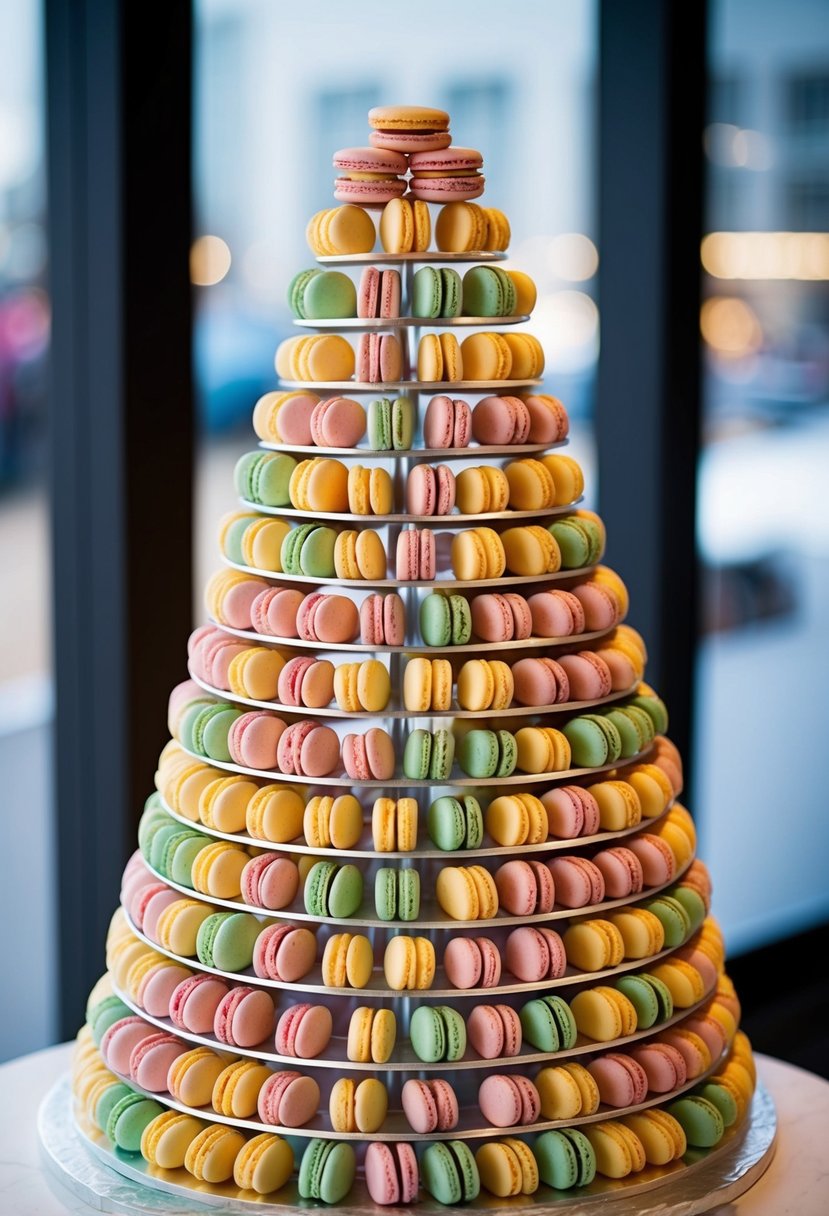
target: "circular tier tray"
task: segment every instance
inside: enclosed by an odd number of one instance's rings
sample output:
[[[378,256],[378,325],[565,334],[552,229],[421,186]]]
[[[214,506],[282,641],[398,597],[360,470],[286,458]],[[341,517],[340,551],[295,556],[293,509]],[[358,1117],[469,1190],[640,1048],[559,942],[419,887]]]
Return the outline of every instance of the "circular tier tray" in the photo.
[[[345,711],[334,705],[319,708],[285,705],[275,701],[257,700],[216,688],[194,674],[188,664],[189,677],[203,689],[220,700],[302,718],[333,718],[344,722],[372,720],[376,726],[385,720],[450,718],[468,720],[536,717],[562,713],[575,713],[583,710],[611,704],[634,694],[640,681],[624,690],[612,692],[605,697],[592,700],[574,701],[536,706],[514,706],[505,709],[463,710],[452,707],[445,710],[411,710],[403,708],[385,709],[378,712],[365,710]]]
[[[294,508],[278,507],[269,507],[241,498],[239,502],[242,508],[261,514],[313,522],[325,521],[346,522],[353,525],[363,525],[380,526],[388,524],[402,524],[419,525],[431,527],[472,527],[493,522],[508,522],[551,517],[572,513],[584,499],[559,507],[547,507],[536,510],[522,510],[481,513],[476,515],[451,514],[447,515],[414,515],[406,513],[385,515],[318,512]]]
[[[294,1068],[312,1068],[335,1069],[346,1072],[396,1072],[445,1073],[449,1071],[483,1070],[541,1065],[565,1060],[583,1055],[621,1049],[628,1045],[656,1035],[693,1016],[712,996],[710,990],[694,1005],[673,1014],[671,1018],[632,1035],[604,1042],[596,1042],[579,1035],[574,1048],[557,1052],[523,1051],[517,1056],[484,1059],[468,1052],[461,1060],[453,1061],[424,1062],[417,1057],[408,1038],[398,1043],[391,1059],[381,1064],[374,1062],[353,1062],[346,1057],[346,1038],[332,1038],[324,1052],[312,1059],[301,1059],[266,1050],[261,1044],[258,1048],[232,1049],[234,1054]],[[112,982],[113,993],[129,1008],[148,1023],[185,1041],[226,1053],[229,1047],[211,1034],[202,1035],[182,1030],[169,1019],[150,1016]]]
[[[679,882],[691,863],[693,857],[667,882],[628,896],[574,909],[555,907],[552,912],[515,915],[499,913],[496,917],[464,921],[448,917],[434,899],[421,899],[419,916],[411,920],[384,920],[378,916],[372,902],[365,902],[352,917],[319,916],[307,912],[303,902],[281,909],[270,909],[245,903],[241,898],[225,899],[208,895],[167,878],[152,867],[142,854],[143,864],[150,874],[169,889],[179,892],[184,897],[218,908],[302,924],[309,924],[316,927],[335,926],[341,930],[384,929],[396,932],[403,931],[416,934],[433,930],[457,932],[463,929],[486,930],[530,924],[545,925],[560,921],[600,915],[607,912],[635,905],[652,898]]]
[[[324,858],[335,853],[338,858],[357,858],[383,860],[416,860],[421,859],[469,862],[488,857],[496,858],[527,854],[535,856],[551,852],[581,850],[586,846],[620,840],[660,822],[668,812],[674,801],[658,816],[642,820],[631,827],[568,839],[552,839],[536,844],[523,844],[519,846],[495,846],[449,851],[440,850],[431,841],[410,851],[378,851],[373,848],[370,825],[366,826],[363,837],[358,846],[350,849],[323,848],[295,842],[285,843],[273,843],[242,833],[225,833],[188,818],[173,810],[159,792],[159,799],[164,810],[173,818],[188,828],[195,829],[211,837],[258,848],[272,848],[282,853],[292,853]]]
[[[280,390],[331,390],[341,393],[374,394],[381,396],[388,395],[386,390],[401,390],[405,392],[441,394],[447,392],[464,391],[498,395],[509,390],[542,385],[543,379],[529,377],[522,379],[508,379],[497,381],[481,381],[463,380],[452,382],[436,381],[400,380],[374,383],[348,380],[328,381],[310,381],[279,379]]]
[[[495,317],[471,317],[463,316],[451,318],[425,318],[410,316],[390,318],[350,318],[314,319],[295,318],[293,322],[295,326],[313,330],[337,330],[362,331],[413,328],[431,329],[457,327],[472,327],[489,329],[495,327],[519,325],[530,321],[530,314]]]
[[[494,777],[479,780],[467,776],[451,777],[441,780],[433,779],[413,780],[400,775],[387,780],[360,780],[358,784],[360,789],[395,790],[452,788],[489,789],[508,789],[523,785],[554,784],[567,783],[577,777],[592,776],[642,762],[651,754],[652,746],[643,751],[596,768],[578,768],[540,774],[521,773],[502,778]],[[244,775],[265,778],[269,781],[291,785],[300,784],[315,786],[319,788],[346,788],[352,791],[356,782],[346,774],[319,778],[284,774],[277,770],[261,770],[212,759],[193,752],[177,740],[178,746],[195,760],[226,771]]]
[[[300,981],[288,982],[258,977],[251,966],[242,972],[228,972],[203,964],[197,959],[180,956],[152,941],[134,925],[123,904],[121,910],[129,930],[150,948],[192,970],[220,976],[231,981],[243,981],[250,986],[330,996],[346,996],[351,998],[388,1000],[414,998],[420,1001],[472,998],[479,1001],[502,995],[524,995],[528,998],[553,989],[579,987],[637,970],[646,969],[675,952],[677,948],[667,948],[647,958],[626,961],[616,966],[593,972],[579,972],[569,968],[562,977],[529,983],[514,981],[487,988],[459,989],[447,985],[442,965],[437,967],[433,986],[428,989],[397,990],[386,987],[383,969],[375,967],[369,984],[362,989],[330,987],[322,982],[321,968],[318,964]],[[683,946],[691,946],[695,941],[695,934]],[[502,972],[502,979],[510,974]]]
[[[470,445],[459,448],[431,448],[376,450],[363,447],[340,448],[311,445],[296,445],[259,439],[258,446],[265,450],[313,456],[350,456],[364,460],[369,458],[386,460],[395,459],[444,462],[449,459],[473,458],[487,460],[494,457],[519,457],[540,455],[569,445],[567,438],[558,442],[536,443],[516,445]]]
[[[51,1169],[72,1192],[98,1210],[118,1210],[136,1216],[179,1216],[183,1212],[218,1209],[236,1216],[282,1212],[297,1216],[319,1205],[299,1196],[295,1180],[267,1197],[238,1189],[232,1181],[207,1187],[183,1169],[163,1170],[149,1165],[139,1154],[126,1154],[115,1148],[74,1102],[68,1075],[58,1080],[42,1102],[38,1117],[39,1137]],[[517,1201],[521,1211],[550,1213],[560,1209],[573,1216],[698,1216],[740,1196],[762,1175],[773,1157],[777,1124],[774,1103],[761,1081],[753,1098],[749,1116],[740,1125],[728,1130],[717,1148],[692,1152],[668,1167],[650,1168],[620,1181],[599,1177],[587,1188],[560,1192],[542,1185],[533,1197],[522,1197]],[[361,1179],[355,1183],[347,1199],[335,1205],[340,1216],[377,1216],[378,1210]],[[466,1211],[506,1216],[517,1211],[516,1200],[500,1200],[484,1191],[477,1199],[463,1206]],[[416,1210],[426,1216],[445,1216],[448,1209],[422,1192]]]
[[[449,572],[439,572],[436,578],[423,580],[371,579],[350,580],[333,576],[327,577],[262,570],[234,562],[222,555],[222,561],[227,566],[250,576],[311,587],[324,586],[333,586],[367,590],[371,588],[396,589],[404,588],[440,590],[444,589],[473,591],[490,587],[500,587],[510,591],[517,586],[544,586],[571,579],[581,578],[595,570],[595,565],[538,575],[522,576],[505,573],[498,577],[475,580],[459,580],[448,577]],[[365,517],[367,523],[371,517]]]
[[[414,1132],[402,1109],[390,1109],[379,1132],[337,1131],[330,1127],[330,1118],[320,1113],[302,1127],[283,1127],[252,1118],[244,1119],[217,1113],[213,1107],[192,1108],[167,1093],[155,1093],[144,1089],[126,1076],[112,1069],[113,1074],[138,1093],[167,1107],[211,1122],[257,1133],[270,1132],[306,1139],[315,1138],[360,1142],[381,1139],[386,1142],[399,1141],[421,1144],[448,1140],[477,1140],[513,1134],[524,1136],[565,1127],[577,1127],[635,1113],[672,1101],[696,1087],[718,1071],[728,1054],[727,1048],[704,1072],[668,1093],[654,1094],[638,1104],[622,1108],[601,1105],[595,1113],[562,1120],[541,1119],[535,1123],[501,1128],[482,1122],[482,1115],[477,1107],[460,1107],[458,1124],[449,1133],[439,1129],[429,1133]],[[503,1067],[510,1061],[501,1061]]]
[[[487,251],[449,252],[437,250],[427,250],[398,254],[388,253],[384,251],[354,254],[315,255],[315,259],[318,263],[328,265],[359,265],[436,264],[499,262],[507,259],[509,255],[504,251]]]
[[[208,616],[209,623],[226,633],[262,645],[270,645],[307,650],[327,650],[339,652],[374,654],[404,654],[410,656],[434,656],[440,654],[454,655],[473,654],[479,657],[485,649],[486,654],[512,652],[568,646],[580,646],[587,642],[607,637],[616,626],[611,626],[607,629],[562,637],[515,639],[505,642],[492,642],[474,641],[463,645],[428,646],[421,643],[396,646],[361,643],[332,643],[264,635],[252,630],[235,629]]]

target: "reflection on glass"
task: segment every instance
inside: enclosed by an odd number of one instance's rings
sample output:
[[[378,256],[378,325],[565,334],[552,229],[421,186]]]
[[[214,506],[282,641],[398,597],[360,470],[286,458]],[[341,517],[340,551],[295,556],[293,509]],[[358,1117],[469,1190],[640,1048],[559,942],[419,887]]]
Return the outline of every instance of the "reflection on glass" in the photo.
[[[705,356],[704,449],[699,471],[698,543],[704,571],[704,629],[698,668],[697,811],[718,894],[717,906],[732,952],[785,934],[829,916],[829,833],[821,791],[824,750],[821,712],[829,667],[825,629],[829,606],[829,174],[829,28],[823,3],[801,0],[782,6],[770,0],[716,0],[712,7],[711,90],[705,145],[709,174],[707,230],[701,251],[706,286],[700,321]]]
[[[285,289],[293,276],[313,261],[303,236],[308,219],[318,209],[334,205],[332,151],[368,142],[367,112],[374,104],[413,101],[448,109],[456,142],[483,151],[488,203],[508,213],[513,233],[509,265],[532,271],[540,296],[532,328],[544,344],[548,364],[547,389],[564,399],[574,420],[574,456],[591,463],[584,422],[590,417],[598,338],[598,315],[594,299],[598,259],[593,241],[592,126],[596,4],[519,0],[494,39],[477,2],[422,0],[415,23],[389,22],[387,5],[371,0],[361,6],[361,23],[348,20],[334,0],[314,4],[312,16],[260,0],[199,0],[196,7],[196,236],[224,242],[226,273],[212,265],[208,286],[198,288],[195,350],[203,439],[199,468],[196,585],[200,587],[216,563],[215,518],[232,504],[231,473],[236,456],[251,446],[250,415],[257,396],[274,386],[273,352],[292,329]],[[196,245],[197,266],[207,262],[203,246]]]

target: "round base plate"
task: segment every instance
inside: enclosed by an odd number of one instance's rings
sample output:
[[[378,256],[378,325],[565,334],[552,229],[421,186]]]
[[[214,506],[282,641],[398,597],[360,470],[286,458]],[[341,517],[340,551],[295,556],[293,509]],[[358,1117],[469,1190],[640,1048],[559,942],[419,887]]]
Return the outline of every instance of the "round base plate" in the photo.
[[[270,1197],[239,1190],[232,1182],[208,1188],[194,1180],[184,1169],[168,1171],[149,1166],[139,1155],[125,1154],[113,1149],[103,1134],[86,1122],[82,1127],[74,1119],[69,1079],[64,1076],[46,1096],[39,1111],[38,1126],[44,1157],[62,1182],[97,1211],[156,1216],[185,1216],[204,1208],[251,1216],[282,1210],[298,1213],[321,1205],[300,1199],[294,1181]],[[649,1169],[620,1182],[602,1179],[579,1191],[558,1192],[542,1186],[533,1198],[519,1201],[523,1211],[561,1209],[574,1216],[698,1216],[731,1201],[746,1191],[764,1174],[773,1156],[777,1124],[774,1103],[762,1084],[758,1084],[748,1120],[715,1149],[691,1153],[668,1169]],[[357,1181],[347,1201],[335,1207],[340,1216],[378,1216],[382,1210],[371,1201],[362,1182]],[[516,1201],[500,1201],[485,1192],[466,1209],[494,1214],[516,1211]],[[446,1213],[448,1209],[426,1197],[412,1211],[428,1214]]]

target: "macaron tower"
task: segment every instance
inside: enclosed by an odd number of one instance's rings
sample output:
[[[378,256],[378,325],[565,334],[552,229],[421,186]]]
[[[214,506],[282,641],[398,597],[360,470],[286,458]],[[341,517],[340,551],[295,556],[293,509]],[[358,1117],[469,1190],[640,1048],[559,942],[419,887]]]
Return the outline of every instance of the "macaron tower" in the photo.
[[[146,1165],[147,1181],[269,1202],[410,1206],[420,1198],[498,1208],[501,1199],[549,1208],[585,1185],[595,1205],[665,1175],[666,1185],[734,1142],[751,1117],[755,1072],[716,922],[709,917],[711,885],[682,796],[682,761],[667,736],[668,710],[645,680],[646,644],[629,624],[625,584],[604,561],[605,524],[581,506],[582,470],[566,452],[567,410],[542,390],[543,348],[526,326],[536,295],[529,273],[503,268],[510,232],[502,211],[471,201],[484,195],[481,154],[452,144],[448,114],[420,106],[372,110],[367,145],[336,152],[335,206],[312,217],[307,236],[317,264],[296,274],[288,292],[298,331],[276,351],[278,386],[254,405],[257,445],[238,462],[236,506],[219,524],[220,566],[205,589],[206,619],[189,640],[188,678],[171,692],[166,744],[107,941],[107,972],[92,993],[75,1060],[76,1119],[84,1136]]]

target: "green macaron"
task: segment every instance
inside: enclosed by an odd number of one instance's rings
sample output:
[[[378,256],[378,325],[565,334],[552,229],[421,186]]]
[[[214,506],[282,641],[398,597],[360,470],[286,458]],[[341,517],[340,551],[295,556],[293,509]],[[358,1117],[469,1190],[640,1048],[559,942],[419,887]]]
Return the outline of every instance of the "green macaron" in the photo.
[[[287,294],[288,304],[295,316],[304,319],[306,315],[304,309],[304,294],[306,286],[313,277],[320,276],[323,272],[315,267],[298,272],[292,279],[289,285]]]
[[[469,642],[471,635],[471,613],[468,602],[464,596],[453,594],[432,593],[422,600],[420,611],[420,628],[422,639],[426,645],[433,646],[463,645]]]
[[[94,1121],[101,1130],[106,1132],[111,1114],[115,1106],[124,1098],[134,1093],[129,1086],[121,1082],[116,1082],[107,1086],[98,1098],[93,1114]]]
[[[595,1178],[596,1166],[595,1153],[586,1137],[575,1129],[545,1131],[536,1139],[533,1150],[538,1165],[540,1181],[557,1190],[565,1190],[586,1185]]]
[[[472,729],[462,739],[459,746],[459,764],[465,774],[476,779],[484,779],[494,776],[500,761],[500,751],[498,737],[495,731],[484,729]]]
[[[418,871],[410,868],[397,869],[390,867],[380,867],[375,876],[375,906],[378,917],[385,921],[411,921],[417,918],[420,908],[420,876]]]
[[[162,874],[183,887],[193,888],[192,869],[195,859],[203,849],[213,843],[209,838],[198,832],[185,830],[168,840],[164,853]]]
[[[345,1198],[352,1186],[356,1172],[356,1158],[353,1148],[346,1142],[312,1139],[308,1144],[303,1154],[299,1169],[298,1186],[300,1196],[305,1199],[313,1199],[332,1204],[338,1203]]]
[[[126,1095],[120,1098],[111,1109],[106,1124],[106,1135],[115,1146],[126,1152],[135,1153],[139,1151],[143,1131],[152,1119],[163,1113],[165,1108],[159,1103],[131,1090]]]
[[[434,1063],[443,1060],[455,1062],[461,1059],[465,1053],[467,1041],[465,1021],[457,1011],[448,1006],[419,1006],[412,1015],[410,1025],[410,1039],[414,1052],[421,1061]]]
[[[459,316],[462,310],[462,302],[463,290],[461,278],[457,271],[450,267],[440,267],[441,291],[442,295],[440,313],[441,318],[450,319]]]
[[[345,274],[338,271],[325,271],[309,277],[304,285],[302,297],[303,314],[305,318],[313,320],[348,318],[357,317],[357,297],[354,282]]]
[[[246,565],[242,545],[242,537],[252,521],[251,516],[245,514],[231,521],[223,531],[222,543],[223,553],[226,558],[237,565]]]
[[[301,573],[299,558],[302,543],[316,526],[311,523],[305,523],[290,530],[283,539],[280,550],[280,561],[282,568],[285,573],[296,575]]]
[[[658,1012],[657,1021],[662,1022],[672,1018],[674,1011],[674,1002],[670,990],[663,980],[647,972],[641,973],[641,978],[646,981],[653,991],[658,1005]]]
[[[608,762],[614,762],[622,756],[622,741],[618,729],[605,713],[583,715],[588,721],[595,721],[605,735],[608,752]]]
[[[241,972],[251,965],[255,941],[263,926],[255,917],[246,913],[219,912],[208,916],[198,929],[196,941],[197,957],[203,965],[227,972]]]
[[[396,451],[409,451],[412,446],[414,435],[414,425],[415,411],[411,400],[405,397],[401,397],[394,400],[391,410],[391,446]]]
[[[645,977],[637,975],[628,975],[618,979],[615,984],[616,989],[629,999],[635,1010],[637,1019],[637,1029],[642,1030],[650,1028],[659,1020],[660,1006],[655,990]]]
[[[423,780],[428,778],[432,747],[432,736],[430,732],[422,728],[417,728],[408,735],[404,748],[402,767],[405,776],[413,780]]]
[[[374,451],[392,451],[392,428],[391,424],[392,410],[392,402],[387,398],[379,398],[371,401],[368,406],[367,415],[367,435],[369,448]]]
[[[641,694],[630,699],[628,704],[639,708],[645,712],[652,721],[654,729],[657,734],[663,734],[667,731],[669,722],[668,711],[663,701],[654,694]]]
[[[626,758],[634,756],[643,749],[646,741],[640,728],[634,719],[620,708],[607,711],[604,717],[617,729],[621,742],[621,757]]]
[[[708,1081],[694,1090],[692,1096],[698,1096],[708,1101],[716,1107],[722,1117],[725,1127],[731,1127],[736,1121],[739,1115],[737,1104],[732,1093],[723,1086],[714,1081]]]
[[[87,1008],[86,1019],[90,1026],[94,1044],[99,1047],[104,1035],[111,1025],[122,1018],[131,1016],[132,1010],[118,997],[112,994],[99,1001],[93,1006]]]
[[[642,906],[658,918],[664,929],[665,947],[669,949],[676,948],[684,943],[690,934],[690,927],[691,923],[685,908],[676,900],[667,895],[663,895],[647,902]]]
[[[475,1159],[471,1151],[463,1141],[433,1142],[426,1148],[421,1161],[421,1181],[426,1190],[440,1203],[450,1206],[476,1198],[480,1191],[480,1179]]]
[[[445,780],[450,777],[453,765],[455,748],[453,735],[450,730],[442,727],[433,732],[429,768],[429,778],[436,781]]]
[[[469,317],[499,317],[513,314],[515,305],[515,289],[512,281],[506,273],[491,267],[477,266],[467,271],[463,280],[463,314]]]
[[[456,797],[444,796],[433,801],[429,808],[427,818],[427,830],[430,838],[437,847],[443,851],[454,851],[462,848],[466,837],[466,817],[460,801]]]
[[[243,455],[236,464],[234,472],[234,481],[237,493],[247,501],[270,507],[287,506],[290,502],[289,484],[297,463],[294,458],[284,453],[255,451]]]
[[[679,885],[670,889],[666,894],[679,903],[684,909],[689,919],[690,925],[688,935],[695,933],[701,927],[706,915],[705,904],[701,896],[694,888]]]
[[[670,1105],[667,1109],[669,1114],[673,1115],[682,1127],[689,1145],[696,1148],[710,1148],[717,1144],[724,1134],[725,1126],[721,1111],[709,1100],[701,1096],[687,1095]]]
[[[321,578],[330,578],[335,576],[334,550],[337,537],[336,529],[325,526],[317,526],[304,537],[299,548],[298,560],[301,573],[310,577]]]
[[[484,834],[484,824],[482,810],[478,799],[471,795],[464,795],[462,801],[465,819],[465,831],[464,848],[469,849],[477,849],[482,845]]]
[[[519,1012],[523,1039],[542,1052],[557,1052],[561,1046],[557,1022],[550,1007],[539,997],[526,1003]]]
[[[411,313],[413,317],[428,319],[440,318],[443,293],[439,268],[424,266],[417,270],[412,279],[412,292]]]
[[[227,763],[231,760],[228,744],[228,734],[233,723],[242,713],[227,703],[215,702],[201,708],[199,712],[192,721],[190,737],[190,750],[209,759]],[[184,746],[188,746],[188,741],[183,737]]]
[[[596,720],[596,716],[578,716],[565,723],[562,730],[570,745],[573,766],[577,768],[597,768],[607,763],[609,753],[607,735]]]

